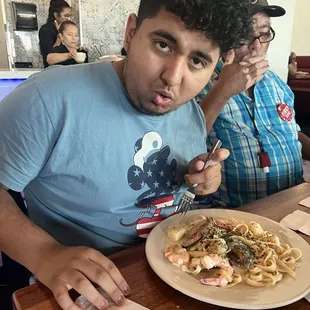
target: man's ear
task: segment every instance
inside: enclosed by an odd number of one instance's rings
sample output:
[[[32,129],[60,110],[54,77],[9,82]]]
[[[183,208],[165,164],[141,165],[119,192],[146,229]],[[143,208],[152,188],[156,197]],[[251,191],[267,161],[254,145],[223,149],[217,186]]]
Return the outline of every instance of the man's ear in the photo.
[[[127,52],[128,52],[131,42],[137,30],[137,16],[134,14],[130,14],[130,17],[129,15],[127,23],[126,27],[125,36],[123,43],[123,46],[126,51]]]

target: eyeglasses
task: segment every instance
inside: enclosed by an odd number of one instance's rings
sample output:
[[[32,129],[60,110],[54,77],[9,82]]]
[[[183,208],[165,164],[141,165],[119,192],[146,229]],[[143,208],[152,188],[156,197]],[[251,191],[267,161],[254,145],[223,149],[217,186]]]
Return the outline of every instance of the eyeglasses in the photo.
[[[270,42],[275,38],[275,34],[276,34],[272,27],[270,27],[270,32],[265,34],[263,34],[259,36],[250,36],[248,41],[245,41],[241,42],[241,45],[249,45],[253,44],[256,40],[259,40],[260,43],[266,43]]]

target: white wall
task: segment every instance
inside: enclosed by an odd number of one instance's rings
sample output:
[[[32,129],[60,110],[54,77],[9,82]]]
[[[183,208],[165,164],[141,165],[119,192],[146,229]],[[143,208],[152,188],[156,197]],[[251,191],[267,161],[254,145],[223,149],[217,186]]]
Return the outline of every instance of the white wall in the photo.
[[[6,37],[5,30],[4,26],[6,22],[5,20],[4,3],[0,0],[0,69],[9,69],[8,55],[7,52]]]
[[[271,70],[278,74],[286,83],[287,79],[288,69],[287,70],[288,63],[288,59],[290,54],[291,48],[291,41],[293,29],[295,13],[296,0],[269,0],[269,5],[277,5],[281,6],[286,10],[286,14],[281,17],[272,18],[272,26],[276,32],[276,37],[271,43],[268,53],[267,57],[270,63]],[[310,11],[307,11],[309,16]],[[303,0],[309,2],[310,0]],[[307,17],[310,19],[310,16]]]
[[[295,18],[293,30],[292,45],[292,50],[299,56],[310,56],[310,41],[309,37],[310,25],[310,0],[296,0],[296,5]]]

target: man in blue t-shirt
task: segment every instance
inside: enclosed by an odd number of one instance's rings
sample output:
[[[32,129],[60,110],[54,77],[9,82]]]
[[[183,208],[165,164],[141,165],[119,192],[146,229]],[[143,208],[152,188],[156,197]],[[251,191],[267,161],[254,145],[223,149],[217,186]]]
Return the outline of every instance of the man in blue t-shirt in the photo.
[[[73,303],[67,291],[72,287],[82,294],[99,309],[106,309],[108,305],[106,300],[97,292],[91,282],[95,282],[105,290],[117,304],[121,304],[129,291],[129,287],[117,269],[105,255],[135,244],[142,240],[158,222],[175,212],[179,197],[189,184],[198,184],[196,194],[203,196],[216,191],[220,183],[220,162],[228,156],[228,151],[224,149],[218,151],[213,159],[213,165],[201,172],[206,156],[206,126],[202,110],[191,98],[195,97],[208,81],[221,54],[248,37],[250,22],[248,10],[248,0],[164,1],[142,0],[137,18],[133,13],[129,18],[124,41],[124,47],[128,54],[125,60],[113,63],[100,63],[64,67],[55,67],[33,76],[4,100],[0,106],[0,209],[0,248],[29,269],[46,285],[52,290],[60,306],[64,309],[73,309]],[[25,191],[30,220],[21,215],[6,190]]]

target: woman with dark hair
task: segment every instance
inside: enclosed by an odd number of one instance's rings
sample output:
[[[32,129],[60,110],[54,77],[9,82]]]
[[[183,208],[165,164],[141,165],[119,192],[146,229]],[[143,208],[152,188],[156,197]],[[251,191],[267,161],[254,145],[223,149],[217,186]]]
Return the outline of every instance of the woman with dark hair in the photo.
[[[59,30],[59,36],[61,41],[60,45],[53,48],[51,52],[47,56],[47,61],[48,65],[71,65],[84,62],[88,62],[87,52],[84,47],[78,48],[79,40],[79,33],[78,28],[74,22],[70,21],[65,21],[60,24]],[[84,59],[81,61],[77,57],[77,53],[85,53],[85,56],[82,54]]]
[[[40,28],[39,33],[40,46],[41,54],[43,58],[44,68],[48,66],[46,59],[48,54],[52,51],[53,47],[58,45],[62,42],[58,41],[58,30],[62,22],[67,20],[71,20],[72,12],[70,5],[66,1],[62,0],[51,0],[50,2],[49,13],[46,24],[45,24]]]

